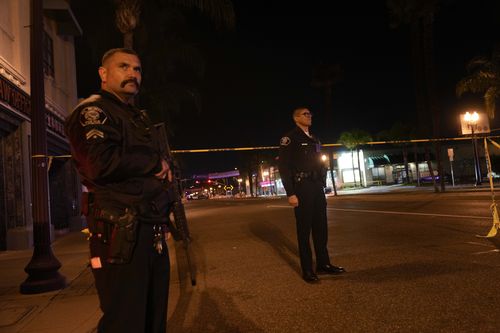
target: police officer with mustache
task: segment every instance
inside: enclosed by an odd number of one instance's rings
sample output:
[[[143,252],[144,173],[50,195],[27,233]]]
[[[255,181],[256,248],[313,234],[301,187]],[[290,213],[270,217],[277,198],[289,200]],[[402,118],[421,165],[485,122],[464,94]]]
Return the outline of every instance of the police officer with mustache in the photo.
[[[145,111],[139,109],[133,104],[141,83],[141,63],[135,51],[128,49],[112,49],[104,54],[99,72],[101,83],[101,90],[83,101],[75,108],[66,123],[66,132],[70,142],[73,160],[85,186],[90,190],[84,197],[86,201],[81,208],[86,216],[90,233],[90,263],[103,314],[98,324],[98,332],[166,332],[166,321],[170,271],[170,264],[166,241],[169,236],[167,212],[171,201],[164,183],[172,178],[168,163],[163,158],[159,146],[156,130]]]

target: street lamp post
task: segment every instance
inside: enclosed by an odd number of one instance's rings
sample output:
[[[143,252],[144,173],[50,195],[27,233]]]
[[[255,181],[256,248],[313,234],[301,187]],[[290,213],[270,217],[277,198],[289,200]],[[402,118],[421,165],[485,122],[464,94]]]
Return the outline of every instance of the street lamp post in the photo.
[[[50,241],[50,217],[49,210],[47,149],[44,80],[42,57],[43,47],[42,43],[43,21],[43,0],[31,0],[30,54],[31,100],[31,117],[32,168],[32,204],[34,248],[32,258],[25,268],[28,277],[20,286],[20,293],[25,294],[35,294],[64,288],[66,284],[66,278],[57,271],[62,266],[52,252]]]
[[[481,185],[481,177],[482,179],[481,173],[478,154],[477,144],[475,134],[475,132],[479,118],[479,114],[475,111],[471,113],[467,112],[466,112],[464,116],[464,119],[469,127],[471,131],[473,148],[474,160],[474,167],[475,171],[476,185]]]

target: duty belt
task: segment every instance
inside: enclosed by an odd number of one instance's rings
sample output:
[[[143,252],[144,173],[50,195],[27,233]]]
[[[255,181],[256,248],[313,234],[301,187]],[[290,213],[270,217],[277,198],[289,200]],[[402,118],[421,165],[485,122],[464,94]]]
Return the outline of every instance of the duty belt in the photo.
[[[159,211],[154,201],[144,202],[136,204],[124,209],[114,208],[108,207],[104,208],[99,206],[99,204],[96,205],[93,192],[87,192],[83,194],[82,208],[85,212],[84,215],[90,215],[95,218],[101,219],[113,223],[117,223],[134,218],[143,223],[148,224],[168,224],[168,218]]]

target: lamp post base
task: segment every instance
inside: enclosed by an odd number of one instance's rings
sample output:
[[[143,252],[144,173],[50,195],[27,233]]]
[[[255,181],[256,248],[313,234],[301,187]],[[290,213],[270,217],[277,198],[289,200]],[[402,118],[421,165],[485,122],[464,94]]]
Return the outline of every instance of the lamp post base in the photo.
[[[62,289],[66,287],[66,278],[58,272],[58,271],[61,266],[60,262],[54,257],[50,248],[35,248],[33,257],[25,268],[25,272],[28,273],[28,277],[20,286],[20,293],[25,294],[37,294]]]
[[[66,287],[66,278],[56,271],[56,272],[43,273],[37,274],[30,276],[21,284],[20,289],[20,294],[37,294],[62,289]]]

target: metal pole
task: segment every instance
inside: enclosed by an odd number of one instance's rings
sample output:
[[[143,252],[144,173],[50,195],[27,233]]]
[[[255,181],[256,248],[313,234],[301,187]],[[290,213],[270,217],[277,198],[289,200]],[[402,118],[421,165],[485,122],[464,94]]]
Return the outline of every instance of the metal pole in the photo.
[[[453,165],[453,161],[450,161],[451,174],[452,182],[452,186],[455,186],[454,178]]]
[[[481,185],[481,175],[480,166],[479,162],[477,144],[474,129],[474,125],[472,125],[471,128],[473,145],[474,161],[475,172],[476,178],[476,185]]]
[[[337,192],[334,175],[333,169],[334,167],[333,159],[334,155],[333,154],[333,149],[332,151],[331,149],[329,158],[330,170],[330,175],[332,180],[332,184],[334,192],[334,195],[337,196]]]
[[[32,164],[32,207],[34,248],[31,260],[25,268],[28,277],[20,286],[20,292],[24,294],[35,294],[64,288],[67,280],[57,270],[62,266],[53,254],[51,249],[49,203],[47,144],[44,80],[42,57],[43,47],[42,43],[43,31],[43,0],[31,0],[30,54],[31,102],[31,124]]]

